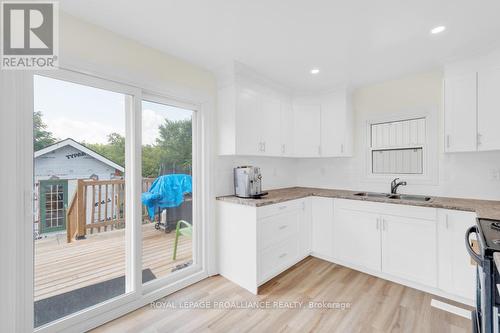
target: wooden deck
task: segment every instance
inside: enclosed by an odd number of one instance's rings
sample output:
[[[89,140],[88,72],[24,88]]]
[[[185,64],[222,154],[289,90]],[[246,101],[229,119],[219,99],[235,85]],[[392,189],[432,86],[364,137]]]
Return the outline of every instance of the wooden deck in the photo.
[[[88,235],[87,239],[66,243],[66,235],[39,240],[35,241],[35,265],[34,298],[38,300],[118,277],[125,275],[125,253],[124,230],[111,231]],[[153,224],[143,225],[143,269],[149,268],[157,278],[168,275],[175,266],[185,263],[192,259],[192,242],[190,238],[184,236],[180,236],[178,245],[177,260],[172,260],[175,232],[167,233],[155,229]]]

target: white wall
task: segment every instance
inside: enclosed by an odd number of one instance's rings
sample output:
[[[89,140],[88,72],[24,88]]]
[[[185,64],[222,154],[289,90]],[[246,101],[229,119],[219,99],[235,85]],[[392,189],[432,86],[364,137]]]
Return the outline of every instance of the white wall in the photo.
[[[60,19],[60,63],[62,67],[68,67],[166,94],[171,97],[199,104],[205,113],[201,120],[206,127],[203,135],[207,142],[204,162],[209,172],[213,164],[212,139],[214,131],[212,127],[216,92],[215,79],[211,73],[174,57],[155,50],[91,24],[87,23],[61,12]],[[30,252],[30,247],[23,243],[32,225],[23,223],[23,204],[30,201],[30,193],[22,193],[24,177],[29,171],[23,159],[26,153],[30,153],[32,144],[30,136],[31,130],[23,132],[23,125],[29,124],[30,115],[25,112],[28,108],[22,104],[30,101],[22,85],[22,71],[0,71],[0,148],[0,181],[3,189],[0,202],[0,221],[2,228],[0,235],[0,321],[0,332],[24,332],[34,318],[24,318],[24,305],[20,302],[25,299],[24,294],[30,292],[24,288],[24,279],[29,280],[33,278],[22,273],[25,252]],[[213,203],[211,202],[205,217],[210,221],[214,220]],[[211,172],[205,181],[207,191],[211,190],[213,180]],[[208,251],[214,251],[214,240],[209,240]],[[213,260],[207,263],[215,267]]]
[[[443,154],[443,123],[442,86],[443,74],[439,71],[433,71],[409,76],[400,79],[362,87],[353,92],[354,132],[354,154],[352,158],[310,159],[297,160],[297,167],[298,172],[297,185],[304,186],[325,187],[372,191],[389,191],[389,181],[371,181],[366,178],[364,170],[365,162],[365,142],[366,121],[405,113],[414,110],[436,110],[438,147],[437,158],[439,162],[437,180],[429,184],[416,184],[409,182],[408,186],[399,189],[401,193],[409,193],[487,199],[500,199],[500,181],[493,180],[494,171],[500,169],[500,152],[465,153],[449,154]]]

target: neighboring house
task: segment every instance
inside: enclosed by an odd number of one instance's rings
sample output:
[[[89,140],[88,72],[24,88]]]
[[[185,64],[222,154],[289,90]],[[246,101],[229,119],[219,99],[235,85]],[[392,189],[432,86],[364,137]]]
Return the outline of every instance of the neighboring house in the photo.
[[[38,196],[35,200],[35,234],[41,234],[51,232],[66,230],[66,208],[76,189],[77,179],[91,179],[106,180],[120,178],[123,174],[124,168],[72,139],[68,138],[35,152],[34,157],[34,185]]]

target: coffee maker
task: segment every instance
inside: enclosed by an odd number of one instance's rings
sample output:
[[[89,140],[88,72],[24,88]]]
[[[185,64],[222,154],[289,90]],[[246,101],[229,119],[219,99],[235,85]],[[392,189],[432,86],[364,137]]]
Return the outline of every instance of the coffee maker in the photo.
[[[239,166],[234,169],[234,178],[235,196],[242,198],[259,198],[263,196],[268,194],[268,192],[262,192],[262,176],[259,167],[247,166]]]

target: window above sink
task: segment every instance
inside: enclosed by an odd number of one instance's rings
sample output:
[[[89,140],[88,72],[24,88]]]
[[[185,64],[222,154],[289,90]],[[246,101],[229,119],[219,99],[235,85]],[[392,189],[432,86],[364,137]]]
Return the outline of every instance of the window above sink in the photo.
[[[437,184],[438,178],[438,133],[437,122],[438,108],[428,108],[416,112],[405,112],[399,111],[393,115],[383,116],[377,119],[373,119],[365,121],[365,180],[385,183],[399,177],[416,185],[421,184]]]

